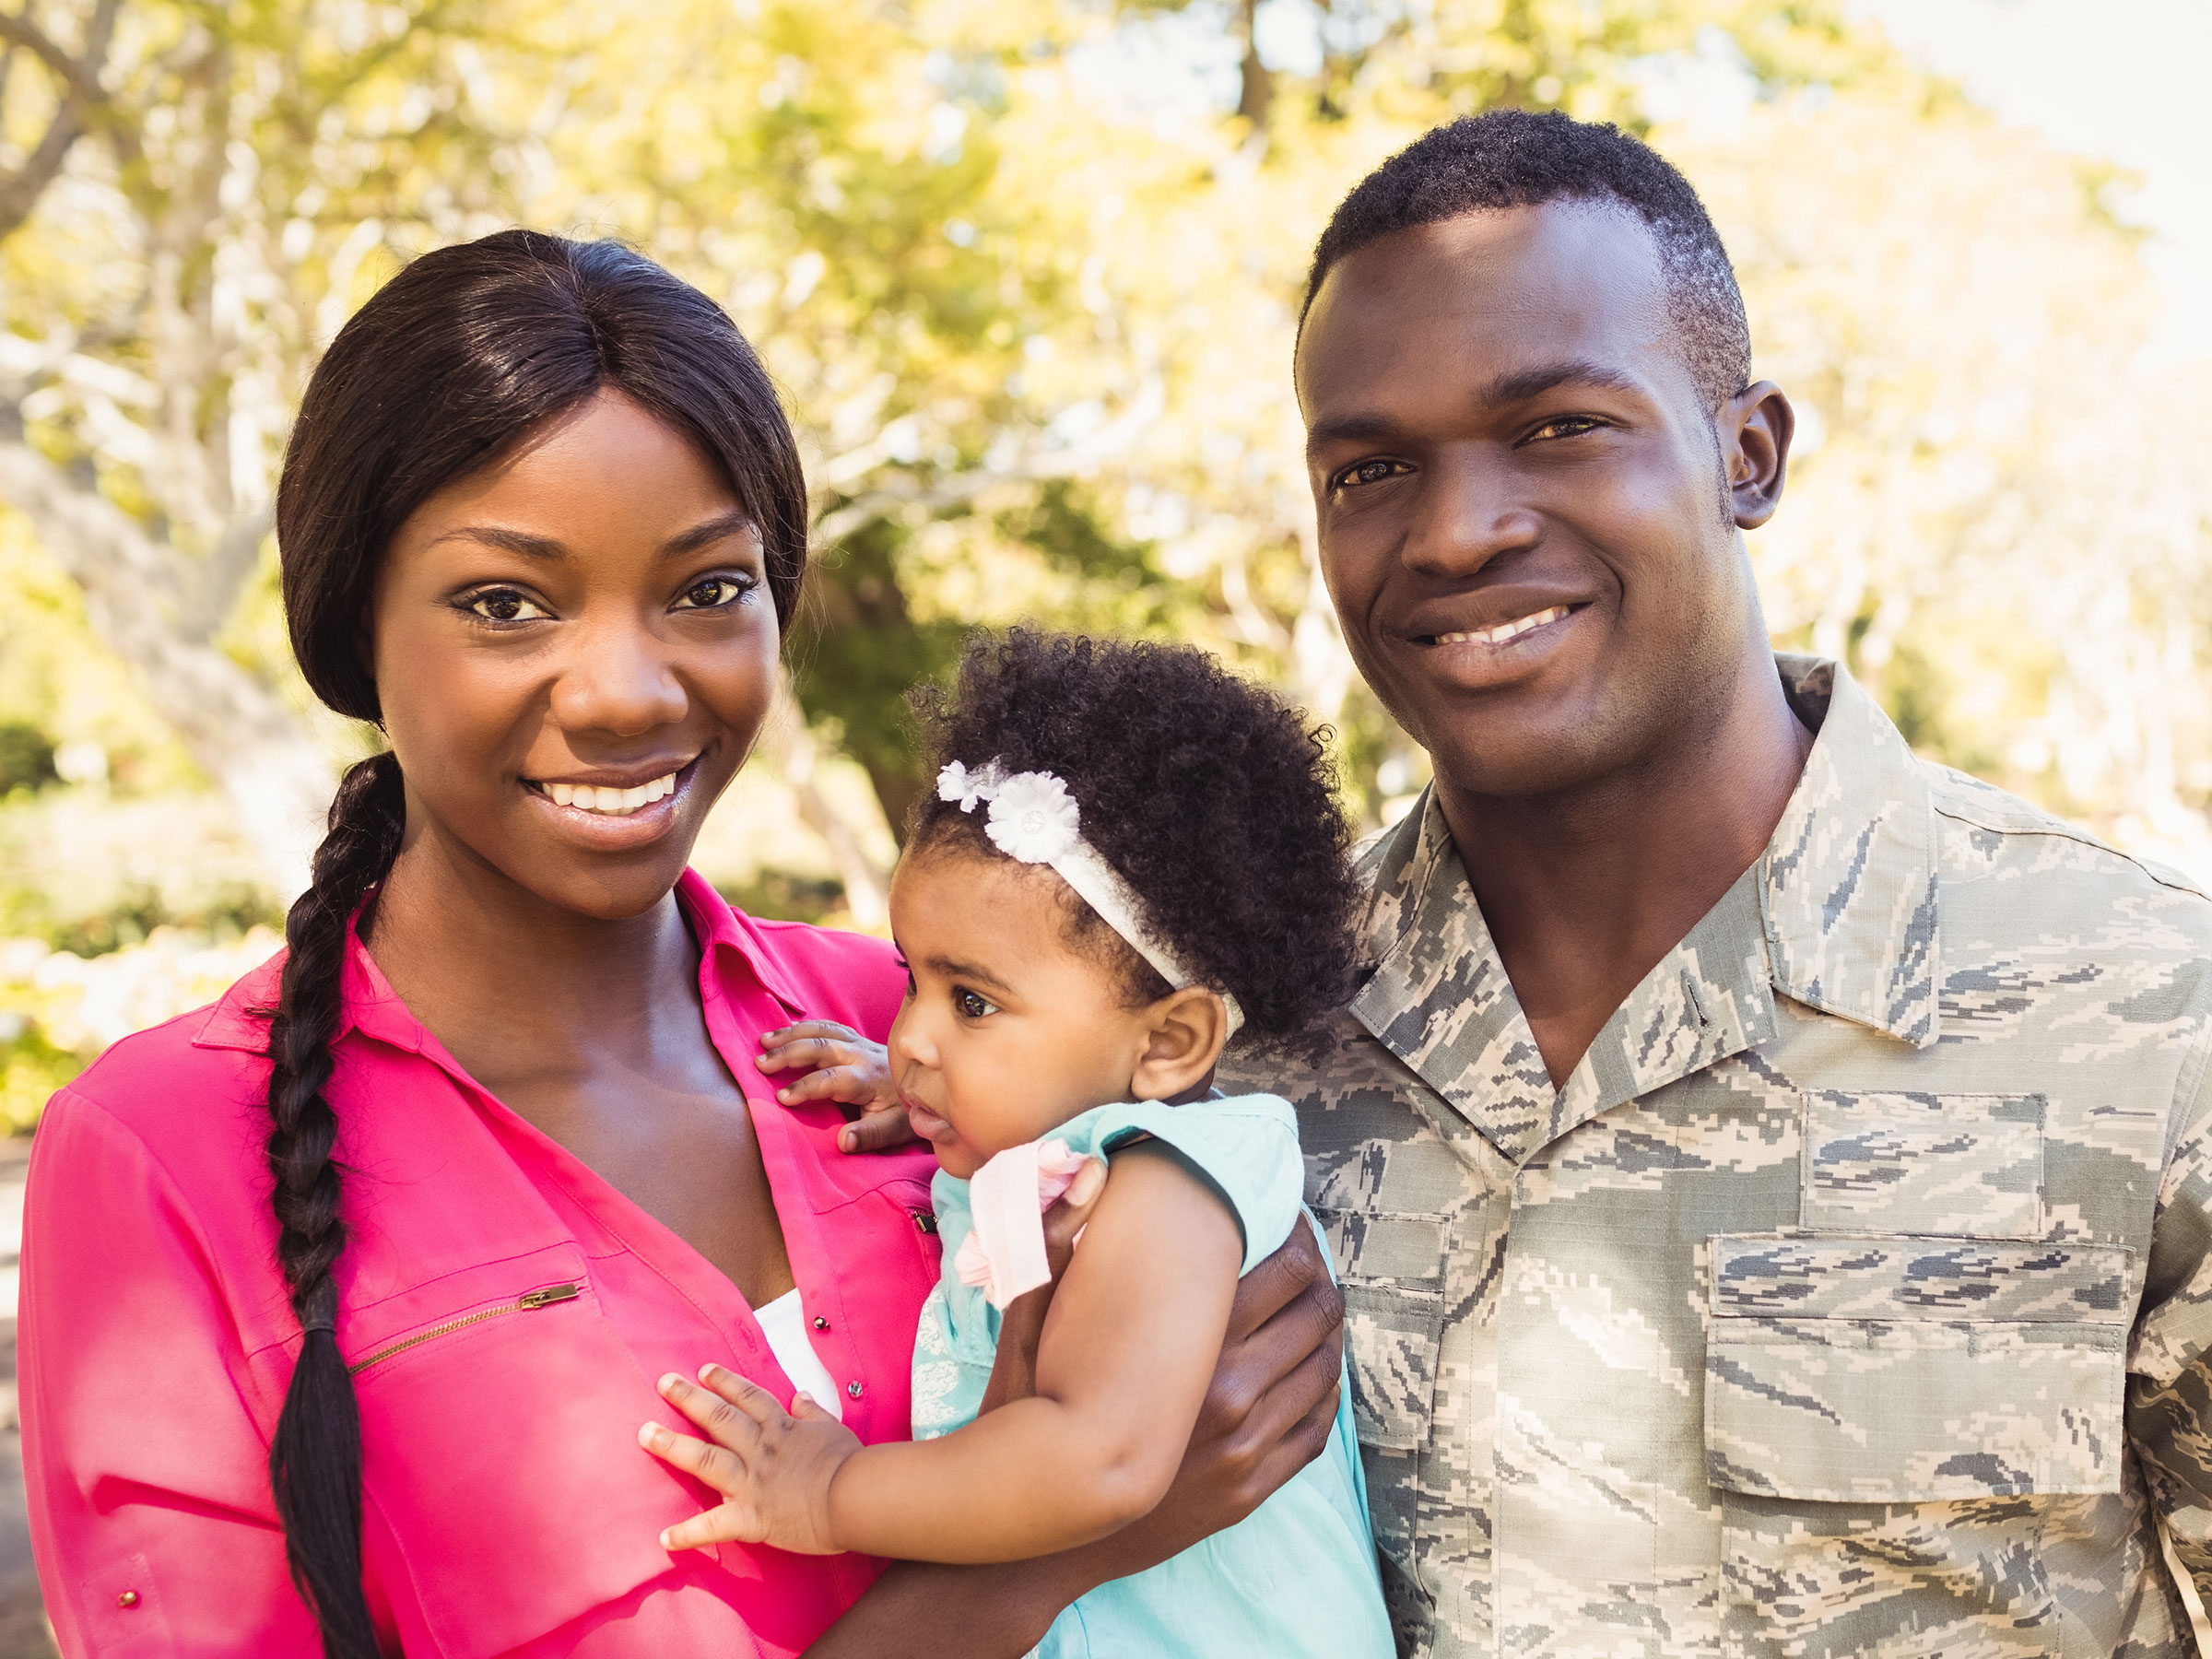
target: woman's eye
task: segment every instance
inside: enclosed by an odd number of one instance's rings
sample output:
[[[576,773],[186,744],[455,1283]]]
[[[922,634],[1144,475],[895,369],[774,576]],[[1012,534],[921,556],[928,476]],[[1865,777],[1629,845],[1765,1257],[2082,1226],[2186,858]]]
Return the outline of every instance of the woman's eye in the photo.
[[[1376,484],[1406,470],[1402,463],[1381,459],[1372,459],[1357,464],[1340,474],[1336,481],[1336,488]]]
[[[970,1019],[980,1020],[998,1011],[995,1006],[976,993],[964,989],[954,992],[955,1006],[962,1017]]]
[[[692,584],[677,599],[676,608],[714,609],[728,606],[745,595],[751,584],[731,576],[717,575],[705,578]]]
[[[488,621],[505,623],[545,618],[550,614],[518,591],[502,588],[481,592],[465,600],[465,608],[473,615]]]

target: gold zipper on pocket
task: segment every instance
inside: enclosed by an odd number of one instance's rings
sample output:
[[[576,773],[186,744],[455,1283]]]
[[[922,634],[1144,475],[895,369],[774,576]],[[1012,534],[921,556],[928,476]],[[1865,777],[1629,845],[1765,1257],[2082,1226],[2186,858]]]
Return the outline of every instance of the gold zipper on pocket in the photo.
[[[348,1376],[357,1375],[373,1366],[415,1347],[490,1319],[544,1308],[578,1298],[582,1288],[580,1283],[564,1283],[528,1292],[509,1302],[488,1308],[428,1328],[373,1353],[348,1367]]]

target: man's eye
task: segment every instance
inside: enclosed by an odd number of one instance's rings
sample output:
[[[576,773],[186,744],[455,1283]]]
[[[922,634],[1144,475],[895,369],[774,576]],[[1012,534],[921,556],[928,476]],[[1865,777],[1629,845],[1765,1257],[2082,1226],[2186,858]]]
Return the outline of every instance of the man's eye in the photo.
[[[502,588],[481,592],[468,598],[463,606],[470,613],[485,620],[502,623],[545,618],[550,614],[519,592],[512,589]]]
[[[677,598],[676,608],[712,609],[725,606],[743,597],[752,585],[728,575],[717,575],[705,578],[694,583]]]
[[[1606,423],[1592,418],[1572,417],[1563,418],[1547,422],[1530,434],[1532,440],[1579,436],[1601,429]]]
[[[1401,463],[1381,459],[1372,459],[1354,465],[1339,476],[1335,484],[1338,488],[1379,483],[1407,469]]]
[[[965,989],[954,992],[955,1007],[964,1018],[980,1020],[998,1011],[995,1006],[976,993]]]

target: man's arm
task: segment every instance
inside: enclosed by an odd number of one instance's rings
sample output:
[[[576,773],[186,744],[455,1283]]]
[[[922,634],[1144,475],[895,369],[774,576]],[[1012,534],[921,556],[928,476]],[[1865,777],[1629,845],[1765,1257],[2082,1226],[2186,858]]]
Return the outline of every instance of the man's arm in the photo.
[[[893,1651],[907,1659],[1014,1659],[1037,1644],[1059,1612],[1097,1585],[1154,1566],[1249,1514],[1325,1447],[1335,1412],[1342,1348],[1342,1305],[1311,1229],[1300,1225],[1284,1246],[1241,1280],[1221,1357],[1180,1471],[1165,1500],[1147,1517],[1093,1544],[1041,1559],[961,1568],[896,1562],[836,1626],[807,1650],[807,1659],[870,1659]],[[1028,1314],[1041,1325],[1041,1305],[1033,1303]]]
[[[2199,1595],[2212,1605],[2212,1078],[2200,1043],[2199,1074],[2159,1189],[2145,1292],[2128,1366],[2126,1431],[2179,1562],[2194,1582]]]

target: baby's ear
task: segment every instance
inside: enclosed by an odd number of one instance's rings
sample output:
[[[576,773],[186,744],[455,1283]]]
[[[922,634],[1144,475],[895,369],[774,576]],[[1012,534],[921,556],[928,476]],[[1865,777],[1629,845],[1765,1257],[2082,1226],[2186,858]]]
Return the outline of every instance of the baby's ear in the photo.
[[[1202,1085],[1213,1071],[1229,1036],[1227,1007],[1219,994],[1195,984],[1174,990],[1150,1006],[1147,1046],[1133,1077],[1132,1096],[1139,1100],[1171,1100]]]

